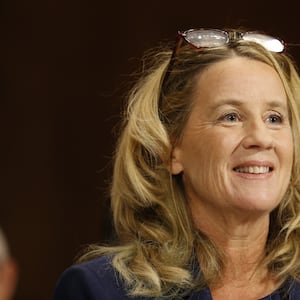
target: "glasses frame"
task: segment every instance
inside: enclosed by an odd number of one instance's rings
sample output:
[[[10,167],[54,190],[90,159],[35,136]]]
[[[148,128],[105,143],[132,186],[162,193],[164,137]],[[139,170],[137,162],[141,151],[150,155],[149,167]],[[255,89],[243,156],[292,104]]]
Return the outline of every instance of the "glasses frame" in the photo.
[[[226,40],[222,46],[229,44],[235,41],[242,40],[253,42],[259,44],[269,51],[276,53],[281,53],[285,51],[286,45],[284,41],[280,38],[265,34],[258,31],[244,31],[246,32],[230,30],[227,31],[219,29],[207,28],[200,28],[198,29],[191,29],[184,31],[178,31],[176,45],[174,51],[176,55],[176,53],[182,44],[182,40],[186,41],[189,45],[198,50],[208,48],[206,49],[213,48],[217,48],[221,46],[205,46],[199,47],[192,43],[188,38],[188,34],[193,32],[202,31],[203,33],[211,31],[220,34],[220,36],[226,37]],[[266,47],[263,43],[261,43],[255,39],[251,40],[243,39],[247,35],[259,35],[263,37],[270,38],[278,41],[282,46],[282,50],[276,51]]]
[[[258,44],[262,46],[267,50],[271,52],[277,53],[281,53],[285,51],[286,47],[286,43],[282,40],[280,38],[265,34],[258,31],[244,31],[246,32],[230,30],[227,31],[219,29],[209,28],[199,28],[197,29],[191,29],[184,31],[178,31],[174,49],[173,50],[170,61],[166,70],[164,78],[161,86],[163,87],[167,81],[170,73],[174,64],[175,58],[179,49],[184,41],[190,46],[195,49],[201,51],[201,49],[211,49],[215,48],[216,49],[225,45],[229,45],[231,43],[235,41],[244,40],[243,37],[247,34],[257,34],[274,39],[281,43],[283,47],[282,51],[273,51],[266,48],[263,44],[253,40],[249,41]],[[223,45],[218,46],[206,47],[198,47],[190,41],[189,41],[187,37],[190,32],[202,31],[205,32],[211,31],[218,32],[227,38]]]

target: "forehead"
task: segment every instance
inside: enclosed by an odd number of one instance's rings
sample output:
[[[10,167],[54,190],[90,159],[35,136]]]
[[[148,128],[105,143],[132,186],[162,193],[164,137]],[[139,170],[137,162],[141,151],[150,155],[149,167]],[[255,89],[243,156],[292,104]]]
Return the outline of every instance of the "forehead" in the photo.
[[[245,101],[258,98],[263,99],[281,100],[286,102],[286,94],[280,78],[275,69],[265,63],[252,59],[241,57],[234,57],[214,64],[205,69],[196,79],[196,97],[206,102],[218,101],[219,98],[227,98],[232,100],[236,99]]]

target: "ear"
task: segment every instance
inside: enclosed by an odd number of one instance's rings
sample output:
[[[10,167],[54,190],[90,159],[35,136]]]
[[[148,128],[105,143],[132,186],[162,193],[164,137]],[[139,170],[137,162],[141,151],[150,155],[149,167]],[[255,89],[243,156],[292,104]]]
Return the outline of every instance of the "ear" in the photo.
[[[181,151],[179,147],[174,147],[173,151],[172,149],[171,166],[171,170],[170,170],[173,175],[177,175],[181,173],[183,170],[183,166],[181,160]]]

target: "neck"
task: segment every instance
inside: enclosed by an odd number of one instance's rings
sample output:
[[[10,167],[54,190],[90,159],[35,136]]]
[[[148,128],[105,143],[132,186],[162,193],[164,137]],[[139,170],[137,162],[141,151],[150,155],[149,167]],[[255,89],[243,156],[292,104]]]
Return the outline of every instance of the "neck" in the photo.
[[[227,282],[235,282],[242,285],[244,281],[248,285],[252,282],[258,282],[264,279],[268,275],[267,268],[262,268],[261,263],[265,255],[265,251],[266,237],[261,235],[262,236],[257,236],[257,239],[252,239],[252,237],[239,239],[235,237],[224,242],[224,237],[221,242],[217,241],[214,242],[222,249],[224,255],[224,268],[222,274],[222,279],[224,285]]]
[[[269,227],[269,215],[267,214],[254,217],[241,217],[241,214],[237,217],[233,214],[226,213],[210,214],[205,211],[205,214],[201,214],[198,210],[192,209],[193,220],[198,229],[212,240],[223,253],[223,267],[221,278],[225,281],[248,282],[254,280],[261,280],[268,275],[267,269],[261,268],[261,262],[265,255],[265,249]]]
[[[196,227],[210,239],[223,252],[222,261],[223,266],[220,275],[217,279],[210,271],[211,266],[205,260],[203,271],[204,275],[213,276],[210,284],[210,288],[213,299],[217,300],[222,299],[259,299],[273,292],[281,283],[272,276],[267,267],[261,264],[264,257],[269,228],[269,214],[239,213],[234,213],[222,210],[213,210],[212,213],[198,206],[190,206],[194,223]],[[203,262],[199,252],[199,260],[201,267]]]

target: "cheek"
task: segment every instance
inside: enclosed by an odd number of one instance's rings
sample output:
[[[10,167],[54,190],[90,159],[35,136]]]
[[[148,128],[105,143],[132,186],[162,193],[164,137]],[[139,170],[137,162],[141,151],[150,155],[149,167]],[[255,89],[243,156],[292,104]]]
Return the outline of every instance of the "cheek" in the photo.
[[[230,156],[234,148],[232,139],[224,138],[224,135],[220,135],[212,134],[212,132],[207,131],[198,139],[186,144],[186,150],[183,162],[184,168],[183,172],[186,185],[198,186],[201,189],[205,189],[212,185],[217,189],[217,185],[223,186]]]
[[[215,173],[220,167],[223,168],[230,160],[232,154],[239,143],[239,140],[236,135],[232,134],[227,135],[222,132],[216,132],[212,130],[207,130],[199,134],[197,139],[189,139],[187,138],[184,144],[185,151],[184,160],[185,169],[193,168],[200,165],[201,167],[205,169],[206,174],[211,173]]]
[[[286,186],[287,187],[290,181],[290,178],[292,174],[293,164],[294,159],[293,155],[293,151],[292,144],[290,148],[286,147],[284,153],[281,153],[280,158],[279,157],[280,163],[279,161],[282,171],[283,169],[282,174],[283,179],[282,179]]]
[[[287,133],[287,134],[277,138],[277,142],[275,146],[275,149],[277,149],[277,152],[281,165],[284,165],[286,168],[291,169],[292,167],[293,161],[294,147],[292,135],[291,133]]]

